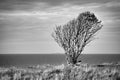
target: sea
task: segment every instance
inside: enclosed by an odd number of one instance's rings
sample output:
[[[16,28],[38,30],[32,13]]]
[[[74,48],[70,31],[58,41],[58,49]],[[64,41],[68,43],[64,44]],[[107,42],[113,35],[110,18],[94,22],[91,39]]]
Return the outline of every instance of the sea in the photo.
[[[66,64],[65,54],[0,54],[0,67],[5,67],[16,66],[21,67],[28,66],[43,65],[48,64],[53,65],[57,65]],[[120,54],[81,54],[79,58],[83,63],[94,64],[109,63],[117,63],[119,62],[120,64]]]

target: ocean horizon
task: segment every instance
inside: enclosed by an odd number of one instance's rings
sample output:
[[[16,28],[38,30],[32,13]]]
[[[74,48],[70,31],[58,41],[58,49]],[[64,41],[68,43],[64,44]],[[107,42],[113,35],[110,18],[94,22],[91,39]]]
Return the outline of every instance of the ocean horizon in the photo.
[[[0,67],[4,67],[17,66],[19,67],[24,66],[40,65],[49,64],[53,65],[66,64],[65,54],[0,54]],[[115,63],[120,62],[120,54],[80,54],[82,55],[78,58],[84,63],[93,64],[110,63]]]

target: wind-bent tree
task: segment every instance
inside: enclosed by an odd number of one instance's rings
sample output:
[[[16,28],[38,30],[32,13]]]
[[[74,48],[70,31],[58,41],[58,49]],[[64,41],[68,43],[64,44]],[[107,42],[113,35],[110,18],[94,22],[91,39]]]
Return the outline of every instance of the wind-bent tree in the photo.
[[[64,49],[67,59],[68,63],[73,64],[77,64],[75,63],[79,62],[78,58],[86,45],[93,40],[94,37],[96,32],[102,28],[102,26],[101,21],[98,20],[96,16],[92,13],[88,11],[86,12],[84,12],[80,14],[77,18],[70,21],[66,24],[62,26],[56,26],[56,27],[53,33],[52,32],[52,36],[59,45],[60,46]]]

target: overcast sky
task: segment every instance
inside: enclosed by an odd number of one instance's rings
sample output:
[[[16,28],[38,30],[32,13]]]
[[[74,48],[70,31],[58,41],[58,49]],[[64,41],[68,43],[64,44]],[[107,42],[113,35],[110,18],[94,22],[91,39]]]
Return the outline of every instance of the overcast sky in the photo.
[[[0,54],[5,53],[3,54],[8,53],[8,54],[13,53],[64,53],[63,49],[60,47],[58,45],[53,39],[51,36],[53,29],[56,25],[60,25],[64,24],[70,20],[77,17],[79,13],[86,11],[90,11],[92,12],[102,21],[103,27],[96,36],[96,40],[92,41],[89,45],[86,46],[83,52],[84,53],[102,53],[100,54],[109,53],[120,53],[120,0],[0,0]]]

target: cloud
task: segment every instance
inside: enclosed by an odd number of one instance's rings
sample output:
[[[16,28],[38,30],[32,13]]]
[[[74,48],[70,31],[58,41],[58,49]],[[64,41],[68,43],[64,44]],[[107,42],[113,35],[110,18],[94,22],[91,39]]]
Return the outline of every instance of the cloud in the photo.
[[[104,12],[105,15],[106,13],[107,13],[110,18],[111,17],[119,17],[120,13],[120,0],[119,2],[113,1],[115,2],[108,2],[101,5],[98,9],[99,12]],[[110,14],[108,14],[108,13],[109,13]],[[107,16],[107,15],[106,15],[106,16]]]
[[[120,31],[120,25],[119,27],[120,23],[119,25],[120,21],[120,2],[109,2],[105,4],[104,5],[104,6],[99,8],[102,9],[99,11],[103,11],[101,12],[105,11],[103,12],[108,14],[104,16],[105,21],[105,25],[108,26],[109,26],[108,29],[108,31],[109,29],[112,34],[114,32],[115,33]]]
[[[92,45],[95,46],[97,45],[98,48],[92,48],[88,49],[94,52],[93,50],[96,49],[96,52],[101,50],[98,49],[102,46],[108,47],[108,43],[110,47],[111,44],[114,44],[114,47],[120,40],[119,35],[120,35],[119,31],[120,31],[120,6],[120,2],[107,0],[61,0],[0,0],[0,45],[1,45],[5,48],[7,48],[12,52],[16,52],[21,50],[22,52],[27,51],[27,52],[31,51],[43,51],[41,50],[42,48],[44,53],[45,52],[45,48],[49,49],[51,53],[52,51],[54,52],[55,50],[50,48],[49,46],[54,46],[55,49],[56,45],[58,47],[53,41],[53,40],[51,37],[51,33],[55,25],[61,25],[66,23],[70,20],[77,17],[79,13],[86,11],[90,11],[94,13],[98,18],[98,19],[102,20],[104,26],[100,32],[100,36],[99,34],[100,40]],[[43,45],[44,45],[44,49],[40,46]],[[33,45],[35,46],[33,47],[29,47]],[[110,48],[112,47],[108,48],[106,49],[112,49]],[[57,49],[59,53],[59,51],[61,50]],[[52,44],[48,44],[51,43],[52,41]]]
[[[66,4],[77,5],[89,4],[90,2],[90,4],[93,3],[98,3],[102,4],[108,2],[110,2],[110,0],[0,0],[0,10],[3,11],[7,11],[22,10],[26,11],[29,10],[27,11],[36,10],[45,10],[45,9],[57,6],[61,6]],[[118,0],[113,0],[116,1]],[[110,5],[109,3],[108,5]]]
[[[50,6],[50,4],[53,4],[51,3],[55,1],[54,0],[50,1],[44,1],[34,0],[36,1],[31,0],[27,1],[29,0],[21,1],[23,0],[18,0],[14,2],[13,0],[12,1],[4,0],[6,1],[2,1],[1,4],[3,3],[16,5],[16,7],[10,7],[14,9],[15,10],[11,10],[0,12],[1,27],[2,26],[6,26],[10,25],[8,26],[12,28],[6,28],[6,30],[8,29],[12,30],[17,29],[17,30],[39,28],[38,25],[39,25],[43,26],[40,28],[49,28],[48,25],[53,26],[53,25],[64,24],[68,21],[78,16],[78,12],[79,13],[89,10],[88,11],[94,12],[96,16],[97,14],[98,19],[102,20],[105,26],[106,28],[112,29],[110,27],[114,26],[118,27],[119,24],[116,22],[119,22],[120,16],[120,11],[119,13],[120,6],[120,2],[115,2],[117,1],[111,2],[102,3],[105,1],[100,2],[98,1],[90,0],[93,2],[89,3],[86,1],[80,1],[82,5],[75,4],[77,1],[80,4],[79,1],[75,0],[75,2],[70,1],[69,3],[65,3],[69,0],[62,1],[59,3],[58,1],[58,6],[56,0],[55,3],[56,5],[51,6]],[[23,7],[28,7],[30,8],[30,11],[26,8]],[[40,7],[41,8],[40,10],[36,9]],[[50,7],[45,7],[49,5]],[[63,3],[64,1],[64,4],[59,4],[62,3]],[[47,26],[46,23],[46,22],[48,22]],[[30,5],[32,7],[29,7]],[[110,24],[111,22],[112,24],[112,25]],[[106,26],[110,26],[108,27],[106,27]],[[11,6],[13,5],[8,5]],[[16,26],[18,27],[13,27]],[[24,27],[19,27],[22,26]],[[116,30],[118,29],[113,29]],[[4,27],[3,29],[5,29]],[[21,4],[18,4],[19,3]],[[36,4],[38,5],[35,5]],[[14,23],[15,22],[17,23]],[[48,27],[45,27],[46,26]]]

